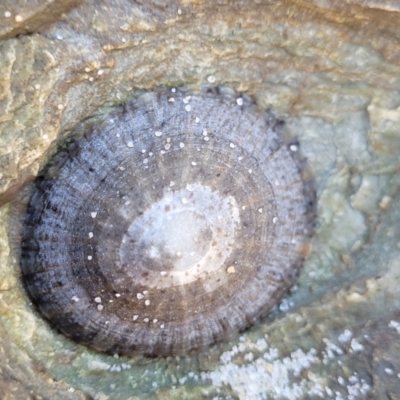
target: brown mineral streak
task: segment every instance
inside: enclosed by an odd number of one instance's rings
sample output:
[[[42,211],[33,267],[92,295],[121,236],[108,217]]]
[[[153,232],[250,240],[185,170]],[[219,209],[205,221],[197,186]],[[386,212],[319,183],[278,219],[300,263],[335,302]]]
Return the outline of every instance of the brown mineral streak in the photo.
[[[298,277],[305,257],[309,252],[315,217],[315,184],[309,173],[301,176],[307,165],[300,155],[298,143],[286,143],[281,132],[281,123],[271,113],[259,109],[251,99],[238,94],[228,88],[208,87],[196,92],[180,89],[147,94],[121,107],[55,158],[38,179],[26,213],[22,241],[21,264],[24,283],[33,302],[48,321],[67,336],[94,349],[110,353],[162,356],[187,353],[226,339],[260,320],[276,305]]]

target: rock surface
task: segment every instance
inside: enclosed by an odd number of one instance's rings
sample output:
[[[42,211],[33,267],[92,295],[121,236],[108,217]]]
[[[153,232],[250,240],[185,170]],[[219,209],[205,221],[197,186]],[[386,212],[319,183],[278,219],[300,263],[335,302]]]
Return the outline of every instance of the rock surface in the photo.
[[[1,398],[118,399],[206,398],[237,399],[305,399],[320,398],[377,399],[400,397],[399,335],[400,331],[400,243],[399,159],[400,145],[400,3],[396,1],[235,1],[231,2],[173,1],[134,2],[105,0],[80,2],[74,9],[71,2],[35,3],[26,8],[25,2],[1,3],[0,16],[0,170],[1,231],[0,240],[0,390]],[[261,106],[272,108],[286,121],[287,134],[299,137],[304,152],[314,170],[318,187],[318,231],[298,286],[264,322],[227,344],[216,346],[193,356],[157,360],[116,358],[91,352],[62,338],[44,323],[27,300],[19,279],[18,228],[27,195],[26,183],[32,180],[56,149],[114,106],[147,90],[208,82],[227,85],[254,97]],[[55,6],[60,14],[42,10]]]

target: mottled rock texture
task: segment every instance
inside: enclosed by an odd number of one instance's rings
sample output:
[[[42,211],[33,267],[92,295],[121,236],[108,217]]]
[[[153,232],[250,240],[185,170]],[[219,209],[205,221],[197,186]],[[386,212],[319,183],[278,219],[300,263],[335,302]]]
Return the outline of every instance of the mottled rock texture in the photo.
[[[74,6],[72,2],[2,2],[0,9],[0,186],[1,215],[0,260],[1,397],[7,399],[36,398],[152,399],[159,398],[309,399],[318,398],[380,399],[400,397],[400,375],[397,344],[400,331],[400,244],[399,163],[400,141],[400,3],[396,1],[167,1],[102,1],[83,1]],[[195,356],[159,360],[114,358],[87,351],[49,329],[29,303],[20,282],[18,252],[19,245],[18,226],[29,189],[24,189],[55,151],[117,105],[144,92],[172,86],[199,85],[209,82],[226,85],[254,97],[261,106],[271,108],[286,121],[287,135],[300,137],[303,151],[314,170],[318,187],[318,226],[313,248],[297,287],[264,322],[228,344],[211,348]]]

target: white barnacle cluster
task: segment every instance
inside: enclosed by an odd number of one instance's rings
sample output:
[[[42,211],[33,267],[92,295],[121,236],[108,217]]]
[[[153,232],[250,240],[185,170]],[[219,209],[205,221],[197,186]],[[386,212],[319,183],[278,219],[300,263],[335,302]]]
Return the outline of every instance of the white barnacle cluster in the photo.
[[[238,344],[221,354],[218,368],[210,372],[202,372],[197,376],[204,380],[209,379],[218,387],[229,386],[238,397],[243,398],[262,399],[269,398],[289,398],[295,400],[307,398],[314,398],[343,400],[347,399],[356,400],[367,397],[371,392],[372,387],[368,377],[362,376],[356,371],[346,376],[339,375],[335,376],[329,375],[329,381],[321,371],[321,363],[328,368],[335,365],[340,369],[342,364],[341,359],[351,353],[350,348],[342,347],[339,344],[349,345],[353,339],[351,331],[347,330],[338,336],[338,345],[327,339],[323,339],[324,348],[319,352],[312,347],[307,351],[300,349],[293,350],[287,355],[282,355],[281,351],[268,345],[268,335],[254,342],[246,336],[241,336]],[[395,374],[392,369],[386,368],[385,373],[389,375]],[[343,374],[348,373],[347,368]],[[186,376],[188,380],[193,377]]]

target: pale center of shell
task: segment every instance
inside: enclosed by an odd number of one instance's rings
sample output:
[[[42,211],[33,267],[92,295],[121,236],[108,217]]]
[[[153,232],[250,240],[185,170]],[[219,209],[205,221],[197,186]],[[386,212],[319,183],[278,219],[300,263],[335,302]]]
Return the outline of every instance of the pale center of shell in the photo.
[[[123,237],[120,249],[120,260],[129,275],[138,283],[148,286],[160,288],[186,284],[205,277],[208,273],[222,267],[232,251],[237,230],[240,225],[239,209],[233,196],[224,197],[218,192],[212,191],[210,187],[198,184],[188,185],[186,189],[175,191],[167,191],[162,198],[134,220]]]

